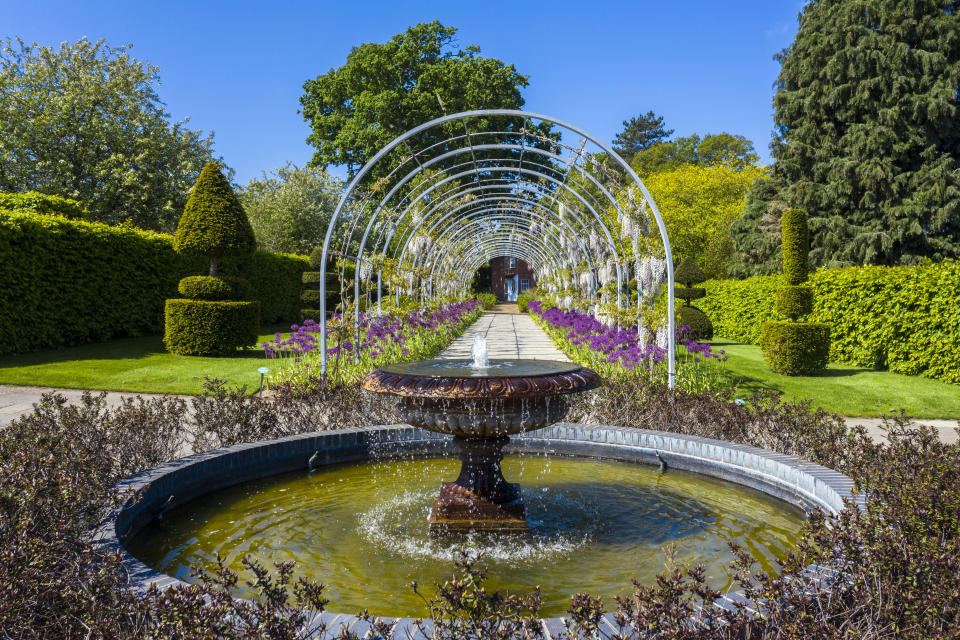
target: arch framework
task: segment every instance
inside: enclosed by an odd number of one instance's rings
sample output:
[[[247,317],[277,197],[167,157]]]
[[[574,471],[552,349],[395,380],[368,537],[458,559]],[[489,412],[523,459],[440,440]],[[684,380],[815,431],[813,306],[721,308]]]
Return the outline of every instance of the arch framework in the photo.
[[[342,283],[353,263],[352,310],[357,327],[363,298],[377,314],[387,300],[399,304],[402,294],[424,302],[446,295],[465,295],[475,270],[496,256],[516,256],[529,264],[541,285],[565,302],[603,316],[605,309],[624,307],[633,270],[641,295],[657,291],[660,284],[667,286],[667,317],[668,385],[675,386],[675,328],[672,254],[666,228],[652,196],[631,167],[608,146],[573,124],[524,110],[472,110],[443,116],[402,133],[370,159],[350,180],[329,223],[322,250],[321,272],[327,273],[330,257],[336,257]],[[320,345],[322,373],[327,367],[327,314],[325,278],[320,278]],[[667,280],[662,283],[651,281],[649,261],[658,259]],[[661,243],[650,237],[654,223]],[[574,145],[564,139],[569,135],[578,140]]]

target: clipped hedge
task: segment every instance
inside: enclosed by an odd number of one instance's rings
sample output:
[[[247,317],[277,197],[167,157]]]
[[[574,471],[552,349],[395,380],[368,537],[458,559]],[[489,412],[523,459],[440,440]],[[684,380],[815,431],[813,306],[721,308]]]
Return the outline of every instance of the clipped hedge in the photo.
[[[675,315],[676,325],[680,327],[685,325],[690,327],[690,330],[698,340],[709,340],[713,338],[714,334],[714,328],[712,323],[705,313],[697,307],[688,305],[684,305],[676,309]]]
[[[27,212],[0,212],[0,254],[4,263],[0,271],[0,354],[21,353],[40,349],[103,341],[114,337],[163,333],[165,300],[176,296],[180,279],[206,271],[207,261],[203,258],[181,256],[172,250],[172,236],[146,231],[71,220]],[[225,277],[241,277],[251,283],[251,299],[260,301],[262,322],[294,321],[299,317],[300,274],[309,267],[306,257],[260,251],[249,257],[222,260],[220,274]]]
[[[807,283],[814,289],[815,299],[808,321],[828,323],[831,327],[830,361],[871,368],[885,368],[897,373],[924,376],[960,385],[960,305],[957,301],[960,288],[960,262],[946,261],[941,263],[911,267],[856,267],[816,271]],[[759,344],[761,324],[779,318],[775,308],[777,288],[784,284],[782,276],[760,276],[743,280],[723,280],[704,283],[709,295],[698,303],[713,321],[716,335],[743,343]]]
[[[255,344],[259,333],[259,302],[167,299],[165,305],[165,323],[164,344],[170,352],[179,355],[204,356],[218,356],[229,355],[239,348]]]
[[[816,374],[825,368],[828,362],[830,338],[830,326],[823,323],[780,321],[764,322],[761,344],[765,360],[774,372],[792,376]]]

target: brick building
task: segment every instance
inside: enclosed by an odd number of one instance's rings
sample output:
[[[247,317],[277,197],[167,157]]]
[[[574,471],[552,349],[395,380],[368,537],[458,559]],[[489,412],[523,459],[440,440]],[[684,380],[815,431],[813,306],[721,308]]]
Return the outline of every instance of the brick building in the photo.
[[[515,301],[518,293],[536,286],[534,274],[523,260],[510,257],[497,257],[490,260],[491,278],[491,289],[500,301]]]

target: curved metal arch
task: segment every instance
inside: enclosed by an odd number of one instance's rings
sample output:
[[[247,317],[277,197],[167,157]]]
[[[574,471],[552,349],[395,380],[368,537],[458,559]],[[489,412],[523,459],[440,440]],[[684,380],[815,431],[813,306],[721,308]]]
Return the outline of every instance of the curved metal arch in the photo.
[[[347,203],[361,182],[376,164],[389,153],[411,138],[434,127],[456,120],[464,120],[473,117],[516,117],[549,123],[575,133],[599,147],[618,165],[640,190],[655,220],[663,242],[667,275],[668,305],[668,383],[671,388],[675,385],[675,321],[672,253],[666,228],[655,202],[644,184],[628,164],[608,146],[582,129],[561,120],[532,112],[506,109],[491,109],[471,111],[447,115],[422,124],[400,135],[375,154],[354,177],[348,185],[335,210],[325,235],[321,258],[321,269],[325,272],[329,254],[332,235]],[[325,278],[320,278],[321,332],[321,372],[325,374],[327,360],[326,339]],[[498,168],[485,166],[484,171],[488,173]],[[570,169],[578,161],[575,157],[569,164]],[[617,265],[618,279],[621,278],[619,259]],[[523,173],[522,167],[518,166],[515,171]],[[524,147],[526,151],[537,147]]]

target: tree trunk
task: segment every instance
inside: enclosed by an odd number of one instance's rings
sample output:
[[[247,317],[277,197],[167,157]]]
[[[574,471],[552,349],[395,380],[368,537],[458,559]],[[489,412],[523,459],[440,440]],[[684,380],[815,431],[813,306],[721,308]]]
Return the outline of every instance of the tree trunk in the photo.
[[[217,258],[211,256],[210,261],[210,266],[209,275],[215,278],[218,274],[217,265]]]

